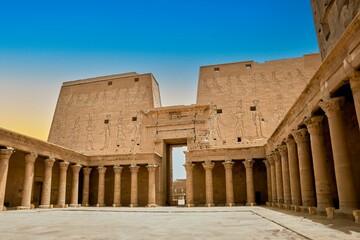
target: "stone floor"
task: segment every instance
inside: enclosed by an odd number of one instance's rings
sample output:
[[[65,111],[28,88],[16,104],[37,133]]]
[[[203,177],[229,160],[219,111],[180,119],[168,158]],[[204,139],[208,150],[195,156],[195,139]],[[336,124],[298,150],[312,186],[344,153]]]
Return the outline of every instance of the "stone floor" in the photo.
[[[0,239],[120,239],[270,239],[360,239],[360,231],[354,230],[340,231],[333,228],[332,224],[324,225],[299,216],[293,216],[261,207],[237,207],[227,208],[223,207],[205,208],[177,208],[173,207],[143,208],[76,208],[41,210],[8,211],[0,213]]]

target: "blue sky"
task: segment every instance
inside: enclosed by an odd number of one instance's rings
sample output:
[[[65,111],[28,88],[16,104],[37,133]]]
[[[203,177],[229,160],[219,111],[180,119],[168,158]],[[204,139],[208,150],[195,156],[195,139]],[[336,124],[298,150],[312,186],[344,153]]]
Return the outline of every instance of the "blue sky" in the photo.
[[[2,1],[0,5],[0,99],[3,114],[0,118],[0,126],[28,135],[43,139],[47,137],[61,84],[65,81],[125,72],[153,73],[159,82],[163,106],[195,103],[196,97],[198,70],[201,65],[250,60],[261,61],[302,56],[304,54],[318,51],[311,9],[309,0],[291,1],[287,0],[229,1],[197,0],[167,1],[96,1],[92,0],[82,1],[20,1]]]

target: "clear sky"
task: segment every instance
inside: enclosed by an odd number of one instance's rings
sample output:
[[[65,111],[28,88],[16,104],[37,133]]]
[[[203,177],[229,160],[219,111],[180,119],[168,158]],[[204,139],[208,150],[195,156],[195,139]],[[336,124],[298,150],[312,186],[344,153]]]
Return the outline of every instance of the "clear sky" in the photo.
[[[159,82],[163,105],[195,104],[199,66],[219,63],[249,60],[262,61],[282,58],[297,57],[307,53],[318,51],[310,4],[310,0],[256,0],[238,1],[188,0],[100,1],[87,0],[83,1],[69,0],[55,1],[12,1],[2,1],[0,8],[0,127],[5,128],[42,139],[47,137],[61,84],[65,81],[125,72],[153,73]]]

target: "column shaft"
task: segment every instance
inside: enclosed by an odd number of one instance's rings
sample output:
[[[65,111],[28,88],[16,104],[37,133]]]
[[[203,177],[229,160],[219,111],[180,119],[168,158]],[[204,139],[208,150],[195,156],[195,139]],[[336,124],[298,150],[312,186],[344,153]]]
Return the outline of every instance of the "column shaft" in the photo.
[[[186,167],[185,168],[186,172],[186,206],[188,207],[192,207],[194,206],[193,191],[193,169],[195,165],[196,164],[190,163],[192,162],[188,162],[182,166]]]
[[[284,203],[283,188],[282,169],[281,164],[281,160],[280,155],[278,151],[276,151],[272,153],[273,158],[275,162],[276,179],[277,199],[277,203],[281,204]]]
[[[0,212],[3,210],[4,206],[3,207],[4,204],[6,188],[7,178],[8,172],[9,160],[11,156],[14,151],[14,149],[10,148],[6,149],[0,149]]]
[[[274,204],[277,202],[277,197],[276,180],[276,175],[275,162],[273,156],[269,155],[268,154],[267,158],[269,162],[270,166],[271,174],[271,197],[272,195],[271,203]]]
[[[32,190],[34,178],[34,167],[35,161],[38,156],[37,153],[30,153],[25,156],[25,173],[23,185],[22,199],[21,204],[21,209],[30,209],[31,202]]]
[[[281,159],[282,174],[283,184],[284,204],[290,205],[292,203],[291,199],[291,195],[290,178],[289,171],[288,152],[286,144],[279,146],[278,149],[280,153]]]
[[[313,207],[316,203],[315,198],[314,181],[313,174],[313,169],[311,159],[311,154],[310,150],[309,137],[306,129],[302,128],[304,129],[294,130],[292,134],[297,144],[298,156],[299,163],[300,181],[301,188],[302,202],[303,206],[309,207]]]
[[[88,167],[84,168],[83,169],[83,184],[82,201],[82,205],[85,206],[89,206],[89,192],[90,178],[90,174],[92,169]]]
[[[305,124],[307,125],[308,131],[310,134],[311,151],[312,153],[314,172],[317,203],[317,210],[320,211],[325,212],[327,207],[332,207],[334,206],[332,198],[331,182],[330,171],[328,167],[327,159],[326,155],[325,142],[323,134],[323,128],[322,121],[324,117],[322,116],[315,116],[305,120]]]
[[[213,187],[213,180],[212,171],[215,165],[215,163],[213,163],[210,161],[206,161],[206,162],[202,164],[205,170],[205,181],[206,199],[206,206],[209,207],[214,206]]]
[[[79,173],[82,166],[78,164],[74,165],[71,165],[72,173],[72,187],[71,202],[70,206],[73,207],[77,207],[79,206],[78,202],[79,184]]]
[[[267,185],[268,201],[266,202],[271,203],[272,199],[272,194],[271,173],[271,167],[269,161],[270,160],[265,160],[263,161],[266,167],[267,179]]]
[[[299,168],[299,164],[297,151],[295,141],[293,137],[289,136],[285,141],[287,146],[288,152],[289,172],[290,181],[291,195],[291,199],[292,205],[296,206],[300,206],[302,205],[301,192],[300,179]]]
[[[123,167],[118,166],[114,166],[113,168],[115,176],[114,177],[114,196],[113,207],[120,207],[121,205],[121,174]]]
[[[52,174],[52,170],[55,160],[56,159],[50,158],[49,159],[45,159],[44,162],[45,167],[44,168],[44,178],[42,187],[41,204],[39,207],[40,208],[49,208],[51,207],[50,202],[51,196],[51,192]]]
[[[350,84],[353,95],[354,102],[356,114],[357,115],[358,125],[360,129],[360,77],[358,76],[355,77],[351,77],[350,80]]]
[[[98,169],[99,178],[98,185],[98,196],[97,207],[104,207],[105,205],[105,179],[106,167],[100,166],[96,169]]]
[[[252,159],[248,159],[244,161],[243,162],[243,163],[246,169],[246,181],[247,199],[247,204],[248,206],[252,206],[256,205],[255,198],[254,184],[253,171],[253,166],[254,162]]]
[[[326,115],[328,118],[334,163],[338,194],[339,198],[340,206],[340,210],[346,211],[350,211],[357,208],[359,205],[355,189],[355,182],[352,170],[352,167],[350,159],[350,153],[348,149],[346,136],[344,128],[344,124],[342,114],[342,107],[345,101],[345,97],[338,97],[319,103],[320,107],[324,110]]]
[[[131,175],[131,192],[130,207],[137,207],[138,205],[138,172],[140,167],[136,165],[132,164],[130,167]]]
[[[69,164],[69,162],[60,162],[59,165],[60,172],[59,175],[59,183],[58,196],[57,205],[62,206],[60,207],[65,207],[66,203],[66,185],[67,175],[67,171]]]
[[[225,171],[225,178],[226,196],[226,205],[229,206],[233,206],[235,205],[234,200],[233,181],[233,174],[232,170],[233,168],[234,162],[228,160],[222,163],[224,165]]]
[[[157,206],[156,201],[156,172],[158,165],[154,164],[151,164],[147,166],[147,167],[149,175],[149,182],[148,203],[148,207],[155,207]]]

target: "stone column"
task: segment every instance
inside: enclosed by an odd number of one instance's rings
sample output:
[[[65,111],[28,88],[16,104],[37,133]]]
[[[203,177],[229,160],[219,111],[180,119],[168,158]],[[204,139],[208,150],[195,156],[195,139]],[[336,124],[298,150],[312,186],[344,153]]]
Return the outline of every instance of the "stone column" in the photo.
[[[83,168],[83,184],[82,201],[82,206],[89,206],[89,192],[90,178],[90,174],[92,169],[88,167],[84,167],[86,168]]]
[[[289,172],[290,181],[291,195],[291,201],[293,206],[300,206],[302,205],[301,196],[300,177],[299,170],[299,164],[297,151],[295,141],[293,137],[289,136],[285,141],[288,151]]]
[[[59,162],[59,171],[60,169],[59,178],[59,183],[58,196],[57,205],[59,205],[61,207],[66,207],[66,185],[67,175],[67,171],[69,164],[69,162]]]
[[[9,160],[15,149],[9,148],[5,149],[0,149],[0,212],[3,210],[4,206],[3,207],[4,204],[6,188],[7,178],[8,172]]]
[[[281,207],[284,202],[283,191],[283,183],[282,174],[281,161],[280,154],[278,151],[274,151],[272,154],[275,164],[276,177],[277,201],[279,207]]]
[[[272,199],[272,194],[271,177],[271,167],[269,161],[270,160],[265,160],[263,161],[266,167],[267,177],[267,187],[268,197],[268,201],[266,202],[271,203]]]
[[[98,169],[98,173],[99,177],[98,184],[98,196],[97,207],[104,207],[105,205],[105,199],[104,201],[105,195],[105,179],[106,167],[102,166],[100,166],[96,169]]]
[[[44,160],[44,178],[42,187],[41,204],[40,206],[39,204],[39,208],[51,208],[52,206],[50,203],[51,196],[51,192],[52,174],[52,170],[55,160],[54,158],[49,158]]]
[[[271,195],[272,199],[271,200],[272,206],[276,206],[275,205],[277,201],[277,197],[276,180],[276,175],[275,162],[272,156],[270,155],[268,155],[267,158],[269,162],[270,166],[271,174]]]
[[[213,163],[210,161],[204,161],[206,162],[201,165],[203,166],[205,170],[205,174],[206,200],[206,206],[209,207],[214,206],[213,193],[213,180],[212,171],[215,165],[215,163]]]
[[[79,206],[78,202],[79,184],[79,173],[82,166],[78,164],[74,164],[76,165],[71,165],[72,173],[72,186],[71,201],[70,206],[73,207],[77,207]]]
[[[315,183],[317,203],[317,210],[322,212],[326,212],[326,208],[334,206],[332,198],[330,170],[328,166],[326,154],[325,142],[323,132],[323,125],[322,123],[324,116],[315,116],[305,120],[305,123],[310,134],[310,140],[314,171]]]
[[[234,200],[233,181],[233,173],[232,171],[234,163],[230,160],[226,160],[226,161],[222,163],[224,165],[225,171],[225,175],[226,193],[226,205],[231,207],[235,205]]]
[[[192,207],[196,205],[194,205],[193,192],[193,170],[194,166],[196,165],[190,162],[188,162],[182,166],[186,167],[185,168],[186,172],[186,206],[188,207]]]
[[[355,186],[355,182],[353,174],[352,169],[350,158],[350,154],[348,149],[346,136],[344,128],[344,124],[342,114],[342,107],[345,101],[345,97],[339,97],[318,103],[323,110],[328,118],[333,155],[335,172],[338,193],[340,206],[340,210],[345,211],[351,211],[358,207],[358,200],[356,195]]]
[[[285,145],[280,145],[278,148],[280,154],[281,160],[282,175],[283,183],[284,205],[285,203],[286,207],[290,207],[291,203],[291,197],[290,180],[289,169],[288,154],[287,145],[283,144]]]
[[[359,128],[360,126],[360,76],[354,76],[350,78],[350,86],[352,91],[354,102],[357,117]]]
[[[140,166],[135,165],[137,164],[133,164],[129,166],[131,173],[131,194],[130,207],[137,207],[138,205],[138,173]]]
[[[306,129],[302,127],[302,129],[291,131],[297,145],[298,156],[299,164],[300,180],[302,200],[302,205],[306,207],[312,207],[316,205],[315,198],[314,181],[313,174],[313,170],[311,160],[311,156],[309,140],[309,136]]]
[[[148,198],[148,207],[155,207],[157,206],[156,201],[156,171],[158,167],[158,165],[154,164],[149,164],[147,167],[149,176],[148,183],[149,181]]]
[[[244,161],[243,162],[243,163],[246,169],[246,181],[247,199],[247,206],[252,206],[256,205],[255,198],[254,184],[253,171],[253,166],[254,162],[252,159],[248,159]]]
[[[121,174],[123,167],[115,165],[113,168],[114,172],[114,196],[113,207],[120,207],[121,205]]]
[[[38,157],[37,153],[31,153],[26,155],[25,158],[25,173],[23,185],[22,198],[20,209],[30,209],[31,202],[32,190],[34,178],[34,167],[35,161]]]

